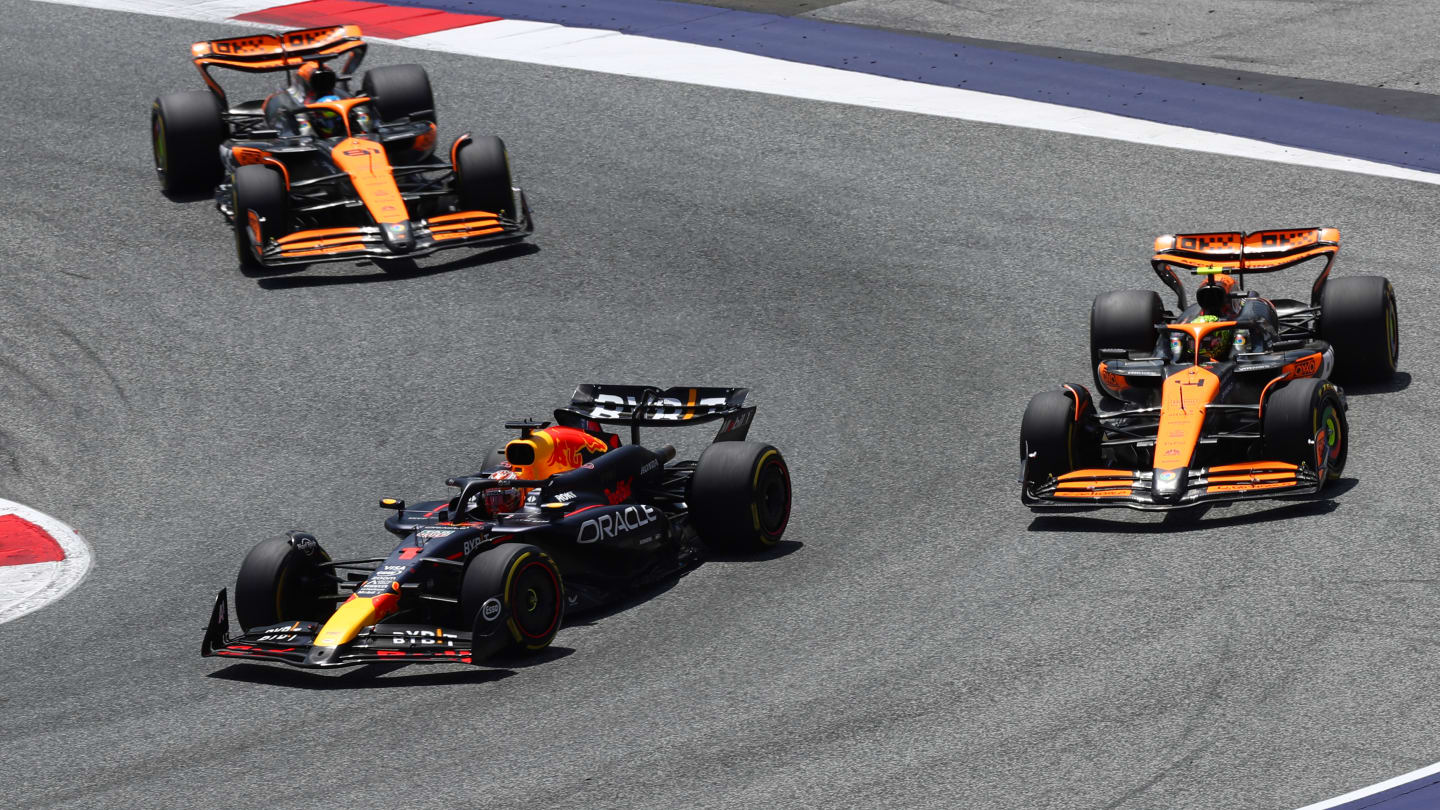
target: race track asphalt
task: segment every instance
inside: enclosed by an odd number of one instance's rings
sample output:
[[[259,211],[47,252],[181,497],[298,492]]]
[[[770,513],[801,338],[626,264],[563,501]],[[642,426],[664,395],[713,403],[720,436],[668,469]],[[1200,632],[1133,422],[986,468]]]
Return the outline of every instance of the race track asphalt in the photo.
[[[0,130],[0,493],[70,522],[95,550],[91,575],[63,601],[0,627],[0,807],[759,807],[1294,808],[1440,760],[1435,529],[1437,386],[1427,369],[1439,342],[1425,318],[1440,298],[1432,232],[1440,207],[1432,189],[1397,181],[952,120],[374,45],[370,64],[421,61],[434,79],[443,140],[467,130],[504,136],[539,223],[536,251],[439,255],[400,275],[359,262],[254,278],[236,268],[227,232],[209,203],[165,200],[151,172],[146,115],[153,95],[200,85],[186,58],[190,42],[226,34],[225,26],[1,0],[0,98],[16,123]],[[375,498],[429,496],[505,438],[502,420],[546,414],[583,381],[748,385],[761,409],[751,435],[783,448],[794,476],[796,507],[781,555],[713,562],[617,611],[563,629],[547,659],[516,668],[416,667],[313,674],[200,659],[198,644],[211,601],[255,541],[292,527],[311,529],[333,553],[362,555],[388,546]],[[1386,273],[1401,297],[1403,375],[1384,389],[1351,389],[1352,449],[1346,476],[1325,500],[1241,505],[1165,517],[1127,513],[1035,518],[1017,503],[1016,436],[1029,395],[1064,381],[1084,381],[1088,301],[1103,289],[1151,285],[1146,250],[1159,232],[1317,224],[1339,226],[1346,242],[1336,273]],[[1291,274],[1264,289],[1295,293],[1310,283]]]

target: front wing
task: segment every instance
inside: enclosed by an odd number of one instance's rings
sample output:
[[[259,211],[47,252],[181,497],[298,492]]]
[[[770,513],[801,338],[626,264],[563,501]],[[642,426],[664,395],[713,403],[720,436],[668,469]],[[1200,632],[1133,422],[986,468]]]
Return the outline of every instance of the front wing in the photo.
[[[378,624],[365,630],[352,641],[338,647],[315,647],[313,643],[322,623],[310,621],[296,621],[252,629],[237,638],[230,638],[226,590],[220,589],[202,644],[201,655],[281,663],[303,668],[333,668],[381,662],[398,663],[472,663],[470,634],[442,628],[395,624]]]
[[[368,225],[299,231],[267,242],[261,253],[261,262],[267,267],[369,258],[417,258],[448,248],[494,246],[520,241],[534,233],[533,218],[523,193],[519,193],[521,215],[516,219],[508,219],[485,211],[465,211],[435,216],[412,223],[414,248],[399,253],[386,244],[379,225]]]
[[[1154,494],[1154,472],[1146,470],[1084,469],[1064,474],[1033,487],[1022,484],[1022,503],[1034,508],[1058,507],[1063,508],[1114,506],[1150,511],[1184,508],[1205,503],[1311,494],[1319,491],[1326,479],[1307,466],[1281,462],[1251,462],[1215,466],[1188,470],[1184,488],[1176,495],[1161,501]]]

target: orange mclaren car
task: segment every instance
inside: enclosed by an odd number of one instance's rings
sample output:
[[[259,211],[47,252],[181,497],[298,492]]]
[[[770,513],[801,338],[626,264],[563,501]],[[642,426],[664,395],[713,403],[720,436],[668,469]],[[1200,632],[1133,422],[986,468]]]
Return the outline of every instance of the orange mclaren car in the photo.
[[[350,85],[367,48],[356,25],[344,25],[195,43],[191,53],[208,89],[168,94],[155,99],[151,116],[155,166],[162,188],[172,196],[214,192],[217,206],[233,228],[238,257],[243,266],[268,266],[368,258],[384,260],[422,256],[444,248],[493,245],[521,240],[533,232],[533,221],[523,193],[513,185],[504,143],[497,137],[459,136],[447,151],[437,154],[434,103],[428,75],[418,64],[385,66],[366,71],[356,92]],[[210,71],[219,68],[248,73],[285,73],[286,86],[260,100],[232,103]]]
[[[1116,290],[1096,297],[1091,312],[1091,365],[1100,395],[1098,402],[1084,385],[1072,384],[1032,397],[1021,425],[1022,502],[1034,508],[1112,506],[1161,511],[1208,502],[1316,493],[1342,472],[1350,446],[1344,393],[1334,382],[1382,382],[1394,375],[1400,347],[1393,285],[1381,276],[1329,277],[1339,246],[1339,232],[1331,227],[1288,230],[1170,235],[1158,237],[1151,263],[1161,281],[1177,295],[1178,311],[1166,312],[1156,291]],[[1274,272],[1312,261],[1323,265],[1311,287],[1309,301],[1265,297],[1245,287],[1245,276]],[[1190,304],[1180,273],[1183,269],[1203,278]]]

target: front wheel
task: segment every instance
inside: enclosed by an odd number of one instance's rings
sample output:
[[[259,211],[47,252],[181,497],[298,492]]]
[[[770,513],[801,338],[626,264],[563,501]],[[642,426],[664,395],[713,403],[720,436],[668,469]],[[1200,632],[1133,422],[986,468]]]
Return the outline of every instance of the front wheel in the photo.
[[[712,548],[739,551],[763,550],[777,544],[787,527],[792,498],[788,467],[779,450],[768,444],[730,441],[712,443],[701,455],[690,483],[687,499],[691,521],[703,541]]]
[[[1262,432],[1267,459],[1305,465],[1317,470],[1327,469],[1327,481],[1339,476],[1343,471],[1348,453],[1348,424],[1345,405],[1336,386],[1327,381],[1314,378],[1303,378],[1292,381],[1270,394],[1263,403]]]
[[[288,203],[288,194],[283,176],[278,171],[263,165],[251,164],[239,166],[232,177],[233,223],[237,257],[242,267],[255,268],[263,266],[260,256],[267,241],[285,234]]]
[[[454,166],[460,209],[485,211],[506,218],[515,218],[514,196],[507,152],[502,140],[494,135],[464,141],[454,151]]]
[[[463,577],[460,597],[461,625],[472,628],[472,662],[478,664],[493,656],[510,652],[535,653],[548,647],[561,626],[565,607],[563,580],[553,559],[536,546],[512,543],[504,543],[481,552],[471,559]]]
[[[1036,394],[1029,403],[1022,419],[1020,449],[1024,472],[1023,482],[1027,491],[1059,475],[1098,464],[1101,460],[1101,429],[1090,394],[1084,386],[1068,385],[1061,389]]]
[[[252,549],[243,562],[236,582],[235,597],[236,618],[243,630],[296,620],[323,621],[334,611],[338,592],[335,577],[319,566],[331,559],[312,535],[297,531],[262,541]]]

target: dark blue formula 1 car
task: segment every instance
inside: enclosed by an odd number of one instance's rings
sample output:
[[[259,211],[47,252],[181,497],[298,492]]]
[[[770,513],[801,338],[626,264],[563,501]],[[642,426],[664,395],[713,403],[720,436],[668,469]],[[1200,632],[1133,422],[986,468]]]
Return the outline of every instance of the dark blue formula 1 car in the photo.
[[[379,661],[480,663],[500,653],[540,651],[550,644],[567,613],[608,604],[639,587],[679,574],[700,561],[705,546],[732,551],[764,550],[781,540],[792,508],[789,471],[779,450],[767,444],[745,441],[756,408],[744,404],[746,389],[581,385],[569,406],[555,410],[555,422],[508,422],[518,433],[475,475],[449,479],[454,497],[411,505],[387,497],[380,505],[395,512],[384,526],[401,540],[387,556],[335,562],[310,533],[295,531],[259,543],[244,560],[236,584],[235,609],[243,634],[230,638],[226,591],[219,592],[203,642],[202,655],[277,662],[303,667],[334,667]],[[646,447],[639,443],[640,428],[688,425],[719,421],[721,430],[696,461],[676,461],[674,446]],[[631,444],[605,429],[611,425],[629,425]]]

